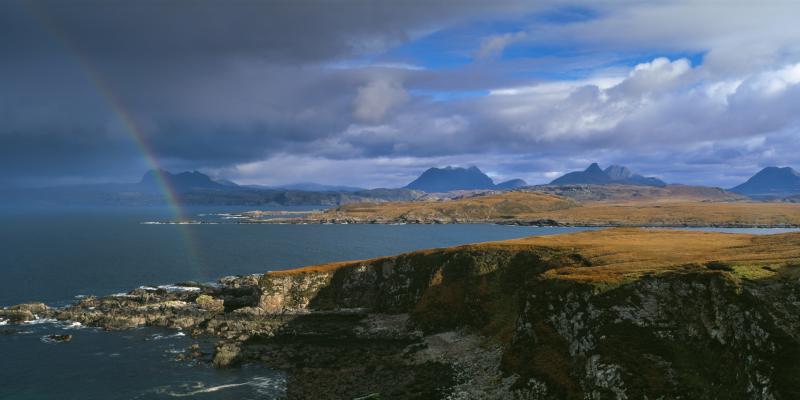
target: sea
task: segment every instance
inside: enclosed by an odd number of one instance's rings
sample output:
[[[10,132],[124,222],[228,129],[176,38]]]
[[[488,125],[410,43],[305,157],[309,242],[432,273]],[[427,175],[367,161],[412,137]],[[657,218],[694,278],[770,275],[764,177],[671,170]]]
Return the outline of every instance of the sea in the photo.
[[[170,208],[88,207],[0,208],[0,307],[31,301],[42,301],[53,306],[63,306],[83,296],[122,293],[143,285],[154,286],[190,281],[211,282],[225,276],[252,274],[313,264],[390,255],[414,250],[535,235],[572,232],[581,228],[548,228],[484,225],[308,225],[238,224],[234,214],[254,208],[248,207],[183,208],[184,217],[204,224],[163,224],[176,218]],[[30,324],[0,326],[0,358],[0,400],[66,399],[166,399],[179,398],[214,399],[280,399],[286,387],[283,373],[254,364],[224,371],[194,361],[176,361],[176,355],[198,341],[179,331],[150,328],[113,332],[43,320]],[[49,334],[73,334],[71,342],[53,343],[46,340]],[[212,351],[213,340],[199,340],[206,351]],[[283,210],[310,211],[310,207],[279,208]]]
[[[0,307],[31,301],[42,301],[52,306],[62,306],[87,295],[106,295],[124,292],[143,285],[156,286],[189,281],[211,282],[225,276],[251,274],[328,262],[368,258],[423,249],[530,236],[558,234],[590,229],[577,227],[532,227],[480,224],[440,225],[347,225],[237,224],[236,213],[252,209],[269,210],[310,211],[312,207],[195,207],[182,209],[183,216],[203,224],[167,224],[175,218],[173,209],[158,207],[135,208],[129,207],[0,207]],[[193,343],[198,343],[208,352],[213,348],[213,339],[194,339],[179,331],[151,328],[114,332],[53,321],[41,320],[17,326],[0,321],[0,400],[67,399],[279,399],[285,391],[286,380],[282,372],[254,364],[231,369],[216,369],[200,361],[179,361],[175,358]],[[72,333],[71,342],[54,343],[46,339],[48,335]],[[777,233],[785,230],[734,230],[714,229],[718,231]]]

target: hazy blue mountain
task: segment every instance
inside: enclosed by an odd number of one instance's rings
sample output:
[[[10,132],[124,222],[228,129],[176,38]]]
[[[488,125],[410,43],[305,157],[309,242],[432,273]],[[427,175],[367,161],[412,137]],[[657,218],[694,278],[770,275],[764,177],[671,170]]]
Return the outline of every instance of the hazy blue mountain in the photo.
[[[745,182],[729,190],[731,191],[740,194],[752,197],[786,197],[796,195],[800,195],[800,173],[789,167],[766,167]]]
[[[231,181],[215,180],[204,174],[196,171],[173,174],[167,171],[158,171],[152,170],[145,173],[140,182],[72,185],[37,188],[25,188],[0,190],[0,204],[53,205],[123,205],[130,206],[161,205],[167,202],[162,181],[169,185],[175,197],[180,203],[196,205],[310,205],[331,206],[364,201],[406,201],[416,199],[422,193],[407,189],[380,189],[352,191],[348,190],[303,190],[280,188],[241,186]]]
[[[207,175],[197,171],[188,171],[175,174],[162,170],[150,170],[145,173],[139,184],[144,190],[161,190],[162,185],[161,180],[165,181],[172,189],[178,192],[200,189],[215,189],[224,190],[237,187],[215,181]]]
[[[505,189],[511,189],[528,186],[527,182],[521,179],[512,179],[495,185],[495,188],[504,190]]]
[[[661,187],[667,184],[660,179],[653,177],[647,177],[633,173],[629,168],[618,165],[613,165],[603,170],[597,163],[593,163],[585,171],[577,171],[568,173],[554,180],[549,184],[554,185],[583,184],[622,184],[631,185],[654,186]]]
[[[491,178],[486,175],[481,170],[474,166],[468,168],[452,167],[449,166],[444,168],[431,168],[425,171],[422,175],[412,182],[408,184],[405,188],[430,192],[447,192],[457,190],[466,190],[493,189],[495,186]]]
[[[575,184],[602,184],[611,183],[612,179],[601,169],[597,163],[593,163],[585,171],[576,171],[568,173],[552,181],[550,184],[554,185]]]
[[[439,193],[460,190],[508,190],[529,185],[523,179],[512,179],[498,184],[494,184],[493,180],[478,168],[474,166],[467,168],[447,166],[443,168],[429,168],[415,180],[407,185],[404,189],[409,189],[418,190],[431,193]]]
[[[239,186],[237,183],[227,179],[215,179],[215,183],[216,182],[225,186],[233,187],[237,187]]]
[[[613,180],[622,180],[630,178],[634,175],[632,171],[628,168],[624,166],[616,165],[612,165],[608,167],[603,171]]]

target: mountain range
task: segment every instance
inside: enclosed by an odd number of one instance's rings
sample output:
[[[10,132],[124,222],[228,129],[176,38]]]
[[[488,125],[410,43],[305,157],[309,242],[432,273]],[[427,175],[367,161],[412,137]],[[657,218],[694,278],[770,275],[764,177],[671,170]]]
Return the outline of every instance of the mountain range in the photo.
[[[420,197],[422,193],[407,189],[371,189],[343,188],[331,186],[311,184],[297,184],[317,190],[307,190],[291,188],[247,186],[226,180],[216,180],[198,171],[184,172],[174,174],[163,170],[150,170],[144,174],[139,182],[70,185],[36,188],[0,188],[0,204],[27,205],[128,205],[139,206],[162,205],[171,200],[165,194],[165,189],[169,189],[170,195],[182,204],[203,205],[246,205],[250,206],[273,205],[299,205],[332,206],[357,202],[409,201]]]
[[[346,186],[332,186],[313,183],[305,183],[275,187],[239,185],[233,181],[214,179],[198,171],[184,172],[174,174],[164,170],[153,170],[146,172],[139,182],[76,185],[26,189],[0,188],[0,204],[105,204],[138,205],[164,204],[164,185],[168,186],[179,201],[186,204],[213,205],[336,205],[357,202],[408,201],[424,196],[422,192],[439,193],[463,190],[505,190],[528,186],[524,180],[514,179],[497,184],[477,167],[461,168],[457,167],[429,168],[406,187],[397,189],[362,189]],[[787,201],[800,201],[800,173],[788,167],[766,167],[745,182],[729,190],[734,193],[761,200],[783,199]],[[567,173],[551,182],[551,187],[576,184],[609,185],[614,184],[663,187],[667,184],[657,178],[637,175],[625,166],[613,165],[604,170],[596,163],[592,163],[586,170]]]
[[[779,198],[800,195],[800,173],[789,167],[766,167],[745,182],[729,190],[733,192],[755,198]]]
[[[623,166],[615,165],[610,166],[604,170],[596,163],[592,163],[588,168],[583,171],[576,171],[568,173],[554,180],[549,184],[554,185],[583,184],[618,184],[662,187],[667,185],[665,182],[655,177],[647,177],[634,173],[628,168]]]
[[[235,183],[227,180],[221,181],[214,180],[207,175],[197,171],[189,171],[173,174],[164,170],[151,170],[146,172],[138,184],[141,189],[148,191],[158,191],[162,190],[162,186],[166,184],[173,190],[177,192],[183,192],[200,189],[208,189],[225,190],[240,187]]]
[[[439,193],[460,190],[480,190],[503,189],[512,189],[518,187],[527,186],[526,181],[519,179],[513,179],[496,185],[493,180],[478,168],[474,166],[466,168],[448,166],[443,168],[430,168],[424,172],[415,180],[404,187],[408,189],[418,190],[430,193]]]

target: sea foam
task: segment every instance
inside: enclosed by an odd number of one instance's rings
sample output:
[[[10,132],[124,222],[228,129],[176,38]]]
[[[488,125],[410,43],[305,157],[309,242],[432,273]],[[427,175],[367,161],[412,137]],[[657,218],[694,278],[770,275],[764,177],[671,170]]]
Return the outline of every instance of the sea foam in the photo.
[[[191,397],[206,393],[211,393],[233,388],[248,386],[254,387],[258,394],[272,394],[285,392],[286,388],[285,378],[281,377],[257,377],[246,382],[227,384],[208,387],[203,387],[203,383],[198,383],[197,389],[186,392],[167,391],[166,394],[175,397]]]

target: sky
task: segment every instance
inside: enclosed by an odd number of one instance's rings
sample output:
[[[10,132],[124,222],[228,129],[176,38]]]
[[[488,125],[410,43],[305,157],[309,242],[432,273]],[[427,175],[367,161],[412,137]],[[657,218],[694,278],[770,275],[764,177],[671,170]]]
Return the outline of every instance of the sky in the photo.
[[[800,3],[793,1],[473,1],[310,0],[242,1],[3,0],[0,4],[0,184],[30,186],[137,180],[155,162],[170,171],[196,170],[245,184],[275,185],[306,182],[367,187],[400,187],[432,166],[477,166],[498,181],[519,177],[535,185],[593,163],[625,165],[639,173],[672,182],[732,187],[767,165],[800,167]]]

